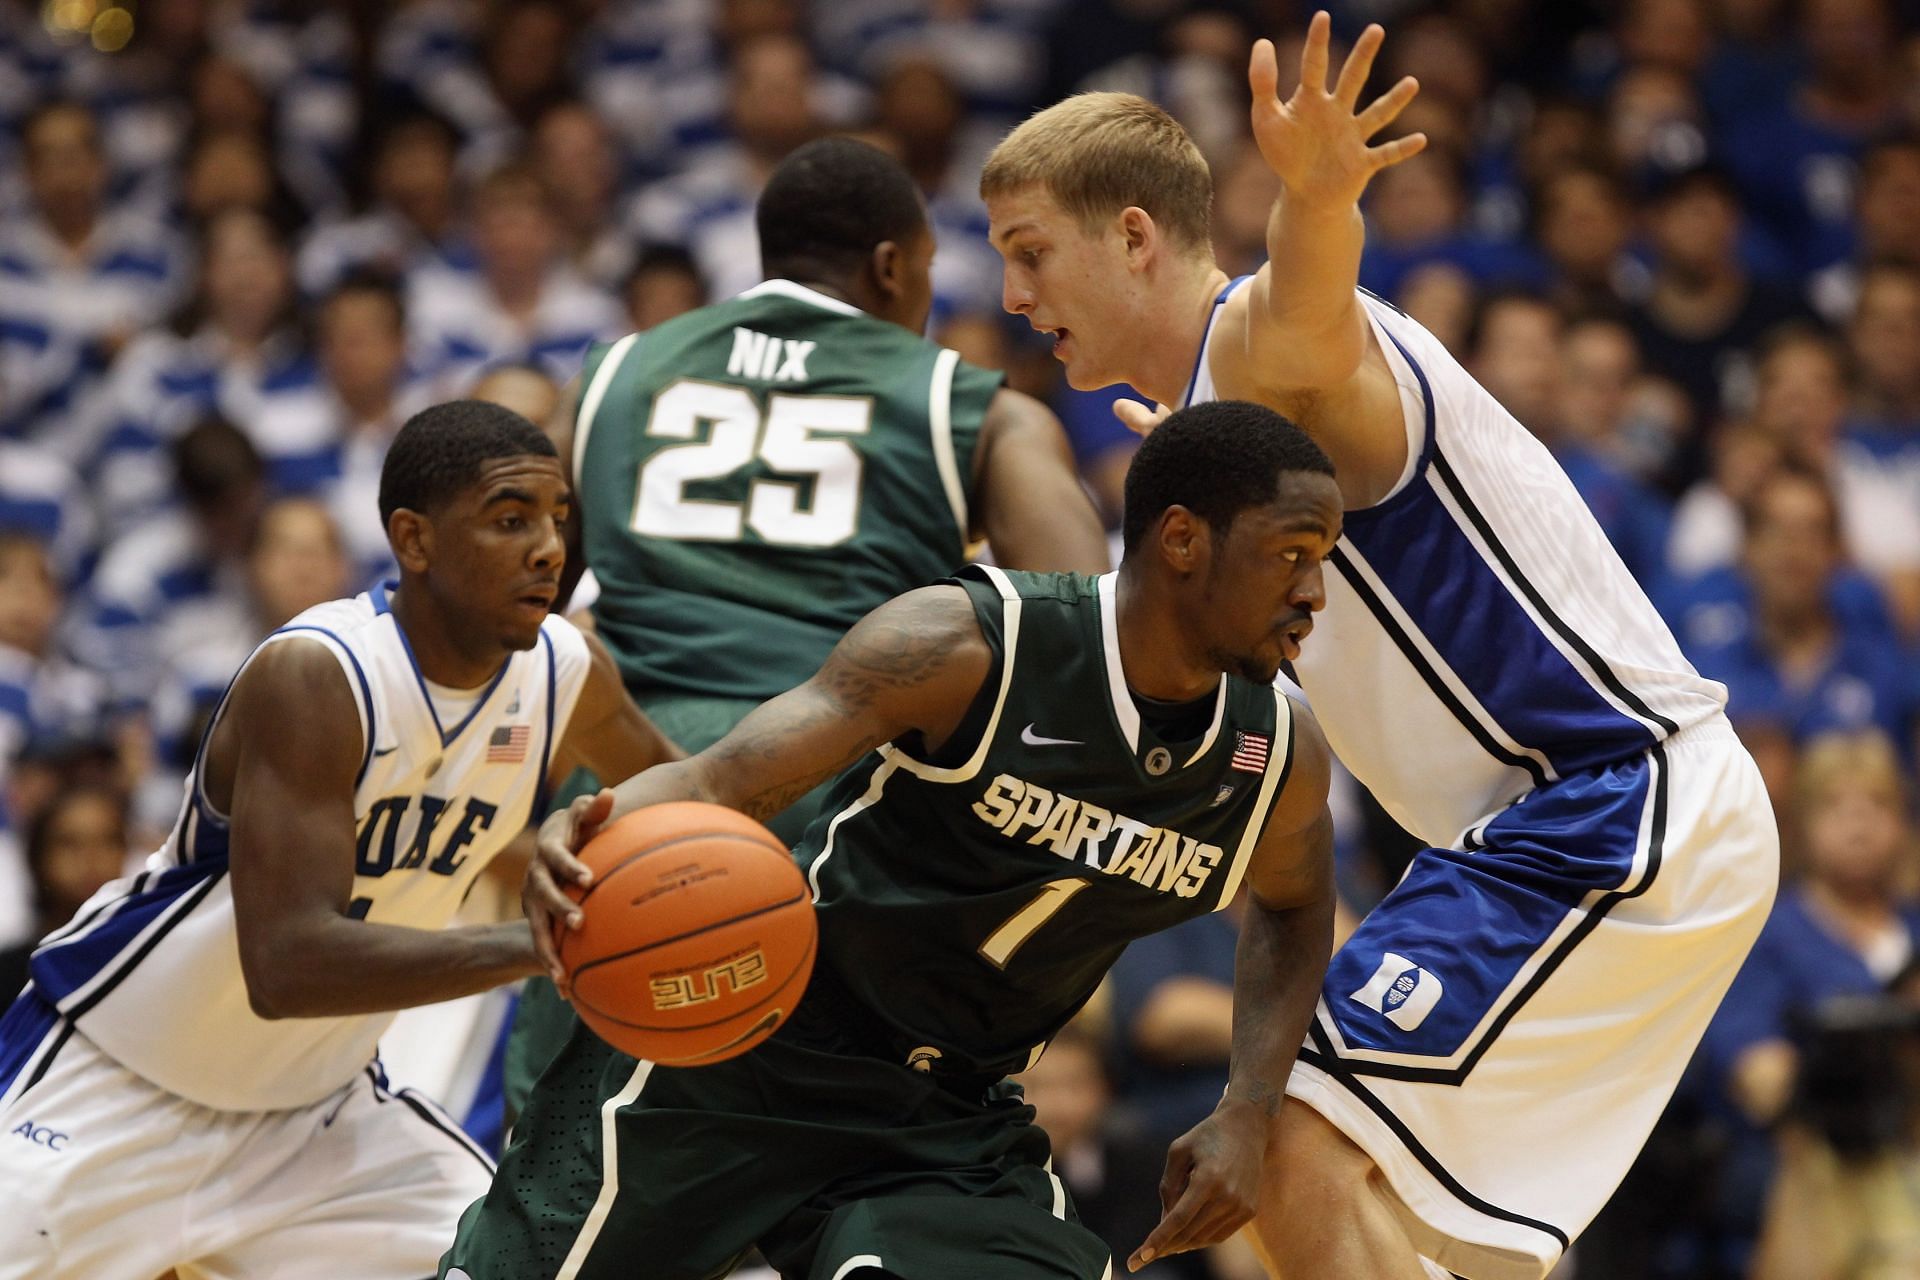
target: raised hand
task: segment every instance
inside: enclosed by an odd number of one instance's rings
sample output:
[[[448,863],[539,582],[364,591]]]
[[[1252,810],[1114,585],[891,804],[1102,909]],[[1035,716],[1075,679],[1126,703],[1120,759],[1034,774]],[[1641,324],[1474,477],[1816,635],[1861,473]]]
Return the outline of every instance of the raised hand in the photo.
[[[1378,24],[1369,25],[1354,45],[1331,91],[1327,87],[1331,21],[1323,10],[1312,18],[1303,50],[1298,88],[1286,103],[1279,100],[1277,54],[1271,40],[1256,41],[1249,64],[1252,131],[1265,161],[1282,181],[1288,197],[1331,206],[1355,203],[1374,173],[1418,154],[1426,146],[1426,135],[1417,133],[1374,146],[1369,141],[1396,118],[1418,92],[1418,82],[1407,76],[1363,110],[1355,110],[1385,33]]]
[[[1141,437],[1147,436],[1170,415],[1171,409],[1166,406],[1150,406],[1130,399],[1122,398],[1114,402],[1113,409],[1116,417],[1127,427]]]

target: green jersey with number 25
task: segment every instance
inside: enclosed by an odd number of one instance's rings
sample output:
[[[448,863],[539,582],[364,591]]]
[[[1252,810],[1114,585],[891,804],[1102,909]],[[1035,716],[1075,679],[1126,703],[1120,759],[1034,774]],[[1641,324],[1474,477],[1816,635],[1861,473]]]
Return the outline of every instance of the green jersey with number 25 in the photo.
[[[917,335],[801,285],[778,279],[588,353],[571,467],[584,511],[583,548],[601,588],[593,615],[630,688],[756,698],[771,697],[809,678],[851,624],[886,600],[950,573],[966,559],[974,455],[985,411],[1002,378]]]

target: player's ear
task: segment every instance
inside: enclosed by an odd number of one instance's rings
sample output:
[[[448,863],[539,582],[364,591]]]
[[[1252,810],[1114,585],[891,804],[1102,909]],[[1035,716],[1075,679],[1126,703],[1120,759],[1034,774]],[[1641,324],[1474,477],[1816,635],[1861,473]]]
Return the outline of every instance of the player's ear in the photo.
[[[1185,507],[1175,503],[1163,513],[1159,522],[1157,543],[1161,557],[1175,572],[1185,576],[1203,569],[1210,554],[1210,532],[1206,523]]]
[[[1130,264],[1143,265],[1149,260],[1158,245],[1159,231],[1152,218],[1145,210],[1136,206],[1130,206],[1119,214],[1119,230]]]
[[[432,549],[431,523],[420,513],[404,508],[397,508],[389,517],[387,531],[390,546],[400,567],[410,573],[417,574],[425,572],[430,562]]]
[[[897,297],[904,291],[903,275],[905,264],[905,256],[901,246],[896,242],[886,239],[875,246],[870,256],[869,265],[877,291],[883,298],[890,299]]]

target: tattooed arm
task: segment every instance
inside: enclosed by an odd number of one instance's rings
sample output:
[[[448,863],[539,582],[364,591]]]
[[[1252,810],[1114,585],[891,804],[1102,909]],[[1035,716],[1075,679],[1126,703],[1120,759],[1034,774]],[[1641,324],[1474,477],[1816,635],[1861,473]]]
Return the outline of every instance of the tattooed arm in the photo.
[[[563,916],[577,926],[579,911],[556,887],[558,881],[587,884],[587,869],[571,855],[604,824],[641,806],[676,800],[696,800],[725,805],[761,819],[772,816],[879,745],[917,730],[931,750],[940,747],[959,725],[992,667],[992,652],[978,625],[968,594],[957,585],[918,589],[882,605],[853,627],[809,681],[753,710],[722,740],[693,757],[656,766],[548,818],[523,895],[538,949],[558,982],[562,980],[551,945],[550,920]]]
[[[1160,1223],[1127,1264],[1134,1272],[1157,1257],[1219,1243],[1250,1220],[1258,1202],[1267,1143],[1285,1096],[1285,1087],[1317,1001],[1332,947],[1332,822],[1327,803],[1331,754],[1318,724],[1303,706],[1293,705],[1292,759],[1284,790],[1275,802],[1248,871],[1248,894],[1235,963],[1231,1067],[1228,1088],[1213,1113],[1171,1146],[1160,1190],[1165,1211]]]

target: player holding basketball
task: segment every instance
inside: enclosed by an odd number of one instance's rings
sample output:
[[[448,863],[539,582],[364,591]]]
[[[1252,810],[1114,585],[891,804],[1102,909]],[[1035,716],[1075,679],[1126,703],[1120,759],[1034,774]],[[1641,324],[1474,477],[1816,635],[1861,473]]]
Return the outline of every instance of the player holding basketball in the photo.
[[[1108,568],[1106,536],[1075,471],[1061,426],[1046,407],[922,336],[932,303],[933,238],[922,199],[906,169],[879,149],[835,136],[804,145],[777,166],[755,208],[765,282],[743,294],[590,351],[577,391],[548,431],[573,467],[580,544],[571,562],[593,568],[600,590],[592,616],[636,700],[670,738],[692,751],[713,744],[758,704],[807,680],[856,620],[894,596],[940,578],[967,561],[970,542],[984,537],[1002,567],[1097,572]],[[522,998],[508,1058],[507,1093],[512,1113],[571,1028],[571,1012],[544,983],[531,983]],[[769,824],[790,845],[799,839],[825,795],[799,797]]]
[[[711,749],[557,813],[542,830],[543,851],[559,861],[610,816],[662,800],[699,799],[767,815],[842,769],[824,816],[797,849],[817,901],[820,953],[806,997],[774,1037],[739,1058],[693,1069],[660,1068],[620,1054],[580,1027],[542,1078],[488,1198],[467,1213],[442,1275],[480,1280],[624,1280],[642,1258],[649,1280],[705,1280],[757,1245],[783,1276],[933,1280],[1099,1280],[1113,1268],[1106,1246],[1072,1219],[1042,1132],[1004,1074],[1026,1067],[1085,1001],[1128,941],[1250,894],[1237,977],[1234,1074],[1218,1112],[1175,1145],[1173,1166],[1192,1173],[1170,1215],[1169,1249],[1224,1239],[1252,1214],[1266,1134],[1330,949],[1332,902],[1326,748],[1310,716],[1270,686],[1282,659],[1295,656],[1321,601],[1321,560],[1337,536],[1339,496],[1326,458],[1300,430],[1255,405],[1217,403],[1177,417],[1141,447],[1127,481],[1124,563],[1103,578],[976,569],[882,605],[854,627],[810,681],[758,709]],[[541,868],[529,897],[568,913]]]
[[[1345,533],[1330,557],[1321,633],[1295,669],[1336,752],[1400,823],[1432,846],[1335,957],[1304,1049],[1273,1137],[1258,1234],[1286,1280],[1402,1280],[1431,1273],[1421,1255],[1473,1280],[1531,1280],[1546,1273],[1626,1173],[1767,913],[1777,874],[1777,837],[1756,769],[1723,718],[1724,688],[1695,673],[1550,456],[1418,323],[1355,287],[1364,231],[1356,203],[1372,174],[1419,151],[1419,135],[1369,146],[1416,92],[1410,79],[1358,109],[1382,31],[1369,27],[1329,89],[1327,15],[1310,24],[1298,91],[1281,103],[1274,46],[1259,41],[1251,60],[1254,137],[1284,189],[1268,225],[1269,266],[1230,282],[1210,254],[1208,166],[1177,122],[1145,100],[1111,93],[1077,96],[1033,116],[999,145],[982,174],[995,244],[1005,258],[1004,305],[1049,333],[1075,387],[1128,382],[1173,407],[1233,396],[1294,416],[1336,463]]]
[[[421,412],[397,434],[384,465],[379,500],[401,576],[397,586],[314,607],[263,641],[236,676],[202,740],[175,832],[142,872],[109,885],[33,954],[30,982],[0,1024],[0,1278],[30,1280],[152,1277],[177,1266],[190,1275],[415,1279],[431,1272],[462,1208],[486,1188],[490,1163],[424,1098],[386,1090],[374,1046],[394,1011],[485,990],[540,970],[525,923],[445,929],[474,879],[540,808],[548,777],[578,761],[618,775],[676,755],[624,696],[612,659],[550,610],[563,564],[569,486],[551,443],[528,421],[493,405],[460,401]]]

